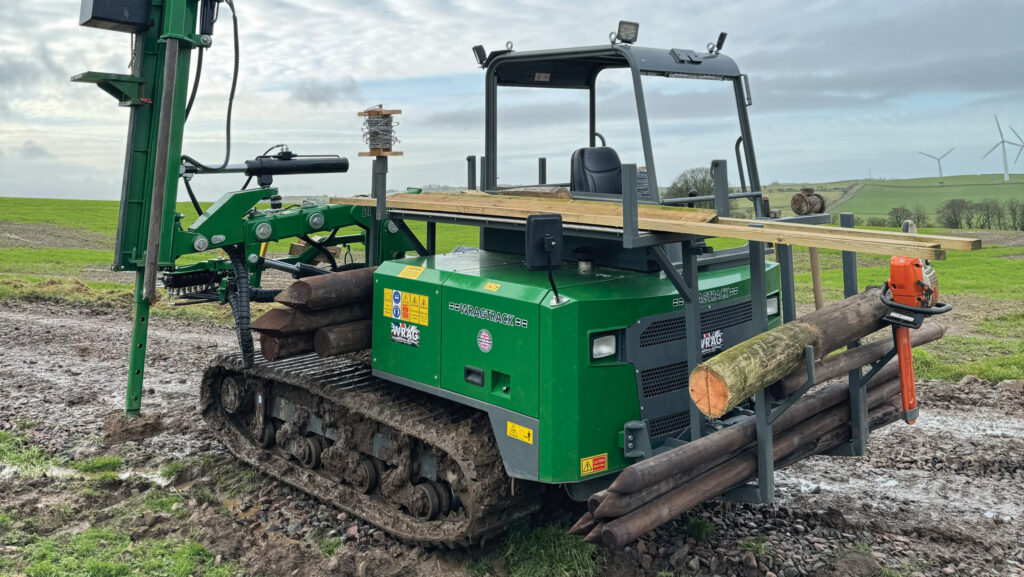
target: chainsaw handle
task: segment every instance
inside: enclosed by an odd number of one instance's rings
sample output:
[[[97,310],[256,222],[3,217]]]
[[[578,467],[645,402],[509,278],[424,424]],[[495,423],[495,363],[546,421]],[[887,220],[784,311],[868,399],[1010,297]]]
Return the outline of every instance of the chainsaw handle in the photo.
[[[944,303],[938,303],[933,307],[916,307],[895,302],[889,296],[890,291],[888,282],[883,284],[880,299],[882,303],[891,308],[897,309],[917,314],[929,315],[941,314],[946,313],[952,310],[952,306]]]

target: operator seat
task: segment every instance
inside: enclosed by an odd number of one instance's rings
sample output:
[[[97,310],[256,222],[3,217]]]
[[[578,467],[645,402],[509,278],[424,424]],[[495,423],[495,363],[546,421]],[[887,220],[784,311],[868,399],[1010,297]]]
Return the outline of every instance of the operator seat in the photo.
[[[622,195],[621,178],[621,162],[619,156],[612,147],[582,147],[573,153],[571,159],[570,188],[571,192],[584,192]]]

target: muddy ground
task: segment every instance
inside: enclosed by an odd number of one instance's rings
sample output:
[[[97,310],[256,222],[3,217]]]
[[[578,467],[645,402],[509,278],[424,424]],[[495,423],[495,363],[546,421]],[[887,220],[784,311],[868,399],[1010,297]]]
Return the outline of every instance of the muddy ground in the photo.
[[[9,470],[0,472],[0,511],[16,511],[26,519],[65,502],[75,513],[57,528],[39,522],[36,531],[80,531],[89,526],[115,522],[136,537],[177,535],[193,537],[225,560],[238,563],[247,575],[469,575],[468,564],[482,552],[430,550],[407,546],[333,508],[326,507],[238,464],[211,438],[196,411],[199,379],[206,360],[235,347],[231,328],[155,319],[150,328],[144,418],[126,431],[121,418],[130,334],[129,315],[7,302],[0,313],[0,430],[13,430],[63,457],[80,459],[96,455],[120,455],[130,476],[86,495],[80,484],[51,476],[30,478]],[[962,382],[920,382],[921,418],[916,426],[894,424],[873,434],[867,458],[816,457],[777,473],[777,502],[771,506],[712,502],[694,513],[715,523],[711,539],[697,543],[686,520],[675,521],[605,559],[605,575],[752,575],[799,576],[1024,575],[1024,394],[1020,382],[988,383],[967,378]],[[156,490],[181,494],[184,502],[171,513],[125,509],[124,504]],[[544,513],[543,524],[571,517],[576,511],[563,504]],[[157,473],[175,463],[168,487],[154,490],[153,483],[165,484]],[[320,545],[325,537],[345,542],[328,556]],[[489,571],[496,576],[507,572],[500,559]]]

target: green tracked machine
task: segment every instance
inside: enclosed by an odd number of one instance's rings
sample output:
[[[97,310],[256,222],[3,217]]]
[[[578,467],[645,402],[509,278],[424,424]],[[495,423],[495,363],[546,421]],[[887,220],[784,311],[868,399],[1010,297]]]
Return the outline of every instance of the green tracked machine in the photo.
[[[560,486],[578,501],[606,487],[625,466],[705,434],[711,425],[691,403],[687,390],[688,370],[707,357],[777,325],[793,314],[792,269],[767,260],[765,242],[713,252],[699,235],[644,232],[636,226],[638,205],[709,202],[727,216],[731,199],[749,199],[757,217],[766,217],[747,113],[750,100],[745,75],[720,51],[723,37],[706,52],[635,47],[635,26],[625,22],[610,42],[599,46],[530,52],[473,50],[485,74],[486,118],[481,192],[501,195],[497,180],[497,90],[506,86],[579,90],[590,93],[589,140],[571,157],[571,198],[622,204],[623,225],[614,227],[562,223],[556,214],[517,219],[392,209],[385,204],[387,155],[374,155],[373,207],[308,201],[285,208],[273,179],[295,174],[344,173],[349,161],[337,156],[302,156],[272,149],[242,165],[209,166],[181,153],[189,107],[190,61],[210,50],[221,0],[82,0],[82,24],[133,35],[133,71],[128,75],[87,72],[72,80],[96,84],[131,111],[114,269],[136,271],[134,326],[126,402],[128,418],[140,412],[150,306],[157,297],[158,272],[174,304],[211,302],[230,305],[236,321],[241,352],[215,359],[203,378],[201,408],[210,427],[234,455],[255,467],[408,541],[451,546],[478,542],[539,509],[544,486]],[[368,355],[322,358],[309,354],[270,363],[255,349],[249,326],[250,302],[269,302],[277,292],[261,288],[261,273],[270,267],[302,276],[325,272],[311,264],[331,247],[358,243],[366,247],[364,262],[329,265],[336,271],[373,266],[372,350]],[[641,77],[645,75],[731,84],[739,126],[736,153],[743,190],[730,193],[724,160],[713,161],[715,194],[681,199],[661,199]],[[608,68],[629,71],[643,152],[644,179],[610,147],[599,145],[594,108],[597,77]],[[191,181],[212,173],[246,176],[245,184],[203,211],[193,195]],[[479,226],[479,248],[435,254],[437,223]],[[266,243],[293,238],[306,239],[305,252],[277,260],[265,257]],[[186,227],[176,209],[182,184],[200,217]],[[415,237],[405,220],[426,221],[426,241]],[[215,252],[209,260],[180,266],[178,258]],[[231,0],[225,0],[233,15],[237,73],[237,22]],[[813,224],[829,217],[818,215],[801,220]]]

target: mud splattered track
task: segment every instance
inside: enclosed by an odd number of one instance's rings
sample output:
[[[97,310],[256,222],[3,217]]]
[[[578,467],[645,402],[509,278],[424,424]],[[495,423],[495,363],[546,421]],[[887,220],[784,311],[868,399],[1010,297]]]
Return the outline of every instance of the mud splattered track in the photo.
[[[917,426],[894,425],[873,434],[868,456],[861,459],[818,457],[778,472],[778,502],[770,507],[711,502],[693,513],[713,521],[717,530],[710,540],[697,542],[685,518],[666,525],[610,558],[607,575],[707,575],[738,576],[873,575],[888,567],[891,575],[1024,575],[1024,393],[1019,385],[967,381],[961,383],[922,382],[918,391],[924,409]],[[105,453],[121,455],[132,470],[152,473],[173,459],[201,463],[179,473],[174,482],[182,489],[212,485],[238,464],[211,438],[197,410],[199,383],[207,362],[218,354],[234,352],[231,327],[215,327],[158,319],[151,325],[145,409],[153,420],[135,432],[121,429],[115,417],[122,408],[131,321],[126,313],[99,313],[50,305],[0,304],[0,429],[22,428],[34,442],[67,457]],[[206,507],[193,496],[183,517],[142,515],[133,536],[153,533],[195,535],[210,549],[240,563],[247,572],[269,575],[464,575],[468,554],[418,548],[399,543],[374,528],[257,474],[250,491]],[[51,479],[0,478],[0,509],[82,499]],[[329,557],[316,546],[316,536],[331,536],[347,544]],[[126,499],[148,486],[127,483],[109,500]],[[88,522],[103,520],[102,507]]]

